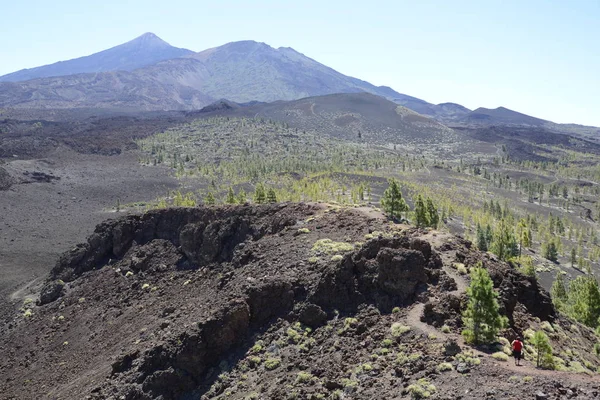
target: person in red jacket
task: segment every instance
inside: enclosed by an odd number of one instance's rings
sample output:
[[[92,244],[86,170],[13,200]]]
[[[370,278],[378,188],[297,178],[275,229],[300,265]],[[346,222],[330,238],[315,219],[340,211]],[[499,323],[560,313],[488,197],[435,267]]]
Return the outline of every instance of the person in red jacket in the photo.
[[[523,343],[521,339],[522,338],[517,338],[511,343],[513,355],[515,360],[515,365],[519,366],[520,364],[520,360],[522,359]]]

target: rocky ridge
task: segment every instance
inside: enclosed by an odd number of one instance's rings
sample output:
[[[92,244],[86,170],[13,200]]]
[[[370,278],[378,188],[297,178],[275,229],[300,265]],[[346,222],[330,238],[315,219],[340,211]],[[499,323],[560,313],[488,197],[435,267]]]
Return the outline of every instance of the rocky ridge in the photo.
[[[24,304],[23,314],[3,330],[0,341],[0,370],[7,378],[0,383],[0,391],[10,398],[92,398],[129,399],[246,398],[403,398],[414,392],[417,385],[437,398],[521,398],[531,398],[539,390],[559,396],[568,390],[576,396],[595,396],[595,380],[573,378],[573,374],[528,370],[529,380],[483,353],[474,354],[456,335],[461,326],[460,311],[464,306],[464,280],[451,265],[462,264],[466,269],[481,262],[489,271],[500,294],[502,308],[511,325],[504,335],[510,338],[543,321],[568,330],[574,324],[557,316],[547,293],[538,284],[492,256],[475,251],[468,242],[447,234],[394,225],[361,210],[309,204],[277,204],[273,205],[165,209],[101,223],[87,241],[62,255],[41,293],[39,305]],[[594,335],[579,326],[582,348],[593,345]],[[572,379],[577,385],[564,386],[563,379]],[[524,385],[507,384],[510,376]],[[598,364],[598,360],[590,356],[586,361]],[[440,371],[445,362],[450,370]]]

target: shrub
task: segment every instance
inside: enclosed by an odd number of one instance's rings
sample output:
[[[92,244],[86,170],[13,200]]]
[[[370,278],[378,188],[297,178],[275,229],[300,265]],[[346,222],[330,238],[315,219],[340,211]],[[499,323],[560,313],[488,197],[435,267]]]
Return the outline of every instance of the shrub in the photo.
[[[279,367],[281,363],[281,361],[280,359],[272,358],[268,358],[264,363],[265,368],[268,370],[273,370]]]
[[[550,322],[546,321],[543,321],[540,326],[543,330],[548,332],[551,333],[555,333],[555,331],[553,327]]]
[[[348,252],[353,250],[355,247],[351,244],[343,242],[335,242],[330,239],[321,239],[314,243],[312,250],[314,253],[332,254]]]
[[[461,263],[456,263],[455,266],[459,274],[463,275],[467,275],[468,273],[468,271],[465,265]]]
[[[421,378],[415,383],[409,386],[408,386],[407,390],[410,395],[412,399],[420,399],[429,398],[432,394],[432,393],[436,392],[436,387],[429,382],[426,378]]]
[[[377,350],[378,354],[383,356],[388,354],[390,353],[390,349],[386,348],[382,348]]]
[[[392,313],[399,313],[400,311],[400,307],[395,307],[392,309]]]
[[[362,370],[365,372],[369,372],[373,370],[373,368],[371,364],[367,363],[363,364],[362,365]]]
[[[449,371],[453,370],[453,367],[451,363],[445,362],[441,362],[436,368],[438,372],[442,372]]]
[[[343,259],[343,256],[338,254],[331,256],[331,261],[335,262],[340,261]]]
[[[251,367],[253,367],[259,365],[262,361],[262,359],[260,357],[256,356],[252,356],[248,358],[249,363]]]
[[[448,325],[444,325],[441,327],[441,331],[444,333],[450,333],[451,331],[450,327]]]
[[[263,343],[262,341],[258,341],[257,343],[252,346],[252,348],[247,352],[250,354],[255,354],[261,352],[263,349]]]
[[[301,228],[297,230],[297,233],[300,234],[306,234],[310,233],[310,229],[306,228]]]
[[[480,365],[481,361],[473,352],[467,350],[463,352],[458,354],[454,357],[457,362],[461,362],[465,363],[470,366],[475,366]]]
[[[298,343],[302,340],[302,336],[299,332],[292,328],[288,328],[286,332],[287,335],[290,340],[297,344]]]
[[[296,382],[299,383],[306,383],[311,381],[313,377],[313,375],[312,374],[307,372],[302,371],[297,374]]]
[[[399,337],[404,334],[410,331],[411,327],[396,322],[392,324],[391,329],[391,333],[393,337]]]
[[[496,352],[492,354],[492,356],[493,358],[500,361],[508,361],[509,357],[506,353],[502,352]]]

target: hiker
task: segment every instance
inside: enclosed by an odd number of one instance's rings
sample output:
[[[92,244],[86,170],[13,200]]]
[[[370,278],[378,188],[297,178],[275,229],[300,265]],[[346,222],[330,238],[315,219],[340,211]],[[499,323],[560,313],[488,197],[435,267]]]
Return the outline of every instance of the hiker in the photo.
[[[515,360],[515,365],[519,366],[520,365],[520,361],[522,357],[523,343],[520,337],[516,339],[511,343],[513,355]]]

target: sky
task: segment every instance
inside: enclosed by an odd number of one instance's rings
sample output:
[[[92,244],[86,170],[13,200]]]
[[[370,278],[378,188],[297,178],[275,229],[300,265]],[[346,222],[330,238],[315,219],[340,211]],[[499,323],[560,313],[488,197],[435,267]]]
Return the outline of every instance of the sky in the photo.
[[[347,1],[333,0],[274,1],[136,0],[105,0],[96,2],[77,0],[36,0],[18,1],[0,0],[2,21],[0,32],[0,75],[19,70],[86,55],[126,42],[146,32],[152,32],[173,45],[199,51],[234,41],[252,39],[277,47],[290,47],[340,72],[434,103],[455,102],[472,109],[479,107],[494,108],[502,106],[537,117],[557,122],[600,126],[600,0],[559,1],[555,0],[478,0]]]

